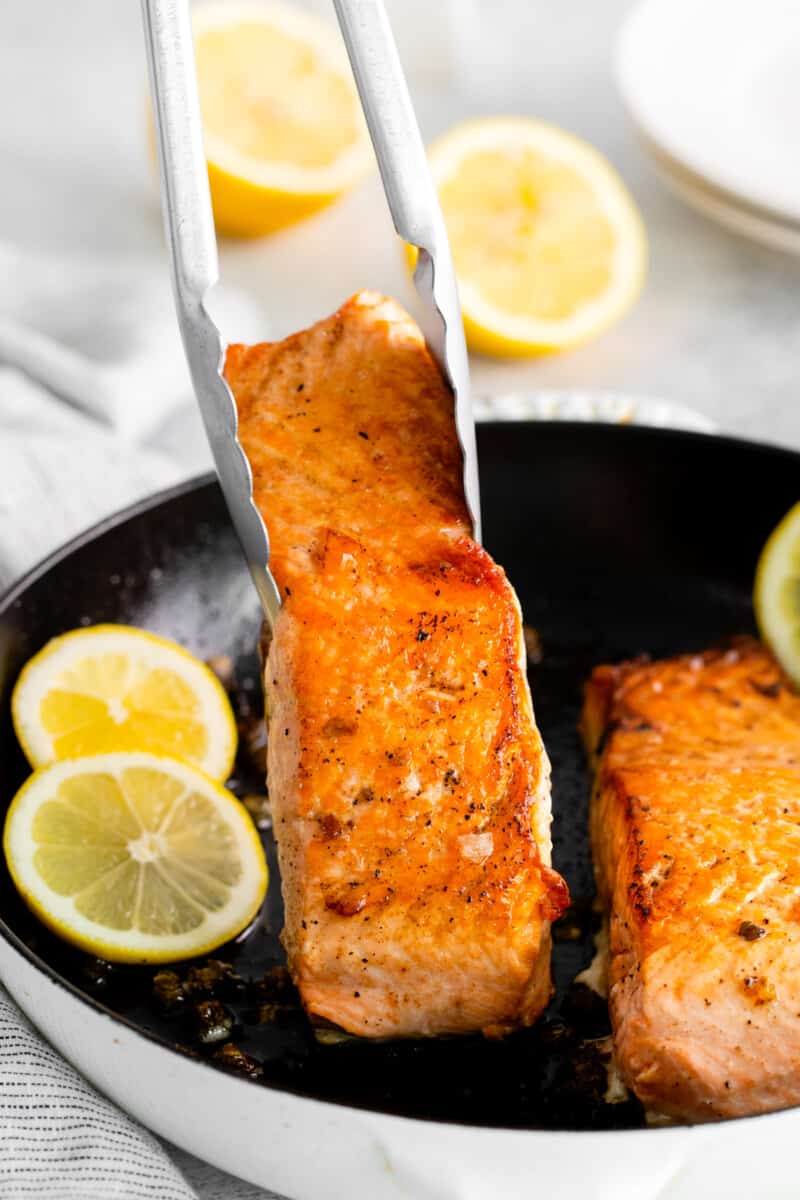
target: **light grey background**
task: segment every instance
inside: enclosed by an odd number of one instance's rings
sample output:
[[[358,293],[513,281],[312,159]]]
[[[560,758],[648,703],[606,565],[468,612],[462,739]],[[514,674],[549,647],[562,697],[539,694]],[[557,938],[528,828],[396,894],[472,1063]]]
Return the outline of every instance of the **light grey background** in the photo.
[[[414,89],[426,138],[435,135],[461,116],[493,111],[531,112],[557,122],[590,139],[616,163],[642,207],[650,238],[650,270],[643,297],[631,316],[596,342],[567,355],[522,364],[475,360],[474,379],[478,391],[557,386],[584,386],[645,392],[694,405],[714,417],[722,428],[800,445],[796,374],[800,260],[754,245],[694,214],[666,190],[637,144],[613,86],[613,44],[630,0],[454,0],[436,5],[417,0],[392,0],[404,46],[415,72]],[[66,5],[54,0],[3,0],[0,45],[0,237],[46,248],[133,252],[155,261],[161,254],[161,232],[154,175],[147,146],[144,68],[137,0],[86,0]],[[321,217],[270,240],[222,246],[223,278],[250,290],[262,300],[278,336],[332,310],[346,295],[365,285],[383,288],[413,306],[413,298],[375,179]],[[440,15],[425,22],[425,9]]]
[[[800,407],[797,402],[798,308],[800,261],[744,241],[689,211],[664,188],[636,143],[613,86],[612,47],[630,0],[455,0],[437,5],[428,0],[393,0],[424,132],[430,138],[462,116],[491,112],[535,113],[587,137],[615,162],[641,205],[650,238],[650,271],[643,297],[632,315],[598,341],[566,356],[525,363],[474,362],[474,386],[480,392],[547,387],[592,387],[645,393],[693,405],[713,417],[723,429],[800,446]],[[155,177],[147,146],[145,76],[137,0],[3,0],[0,23],[0,240],[42,250],[137,254],[143,263],[162,259],[162,240]],[[220,247],[223,277],[260,298],[271,321],[264,334],[281,335],[330,311],[350,293],[365,285],[385,289],[413,308],[413,297],[375,179],[313,222],[261,243],[229,243]],[[179,1153],[178,1161],[205,1200],[252,1200],[264,1194]],[[158,437],[160,447],[189,462],[202,444],[193,410],[184,409]]]

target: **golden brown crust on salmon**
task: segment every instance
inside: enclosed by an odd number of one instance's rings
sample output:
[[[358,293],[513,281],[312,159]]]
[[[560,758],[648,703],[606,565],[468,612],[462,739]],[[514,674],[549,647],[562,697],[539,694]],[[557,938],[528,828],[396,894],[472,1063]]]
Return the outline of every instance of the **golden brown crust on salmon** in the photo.
[[[362,292],[330,318],[280,343],[229,349],[225,370],[238,404],[240,437],[253,471],[255,498],[270,531],[273,570],[284,600],[265,662],[265,684],[270,725],[268,772],[286,911],[284,938],[293,975],[308,1011],[365,1037],[504,1030],[534,1020],[550,997],[549,925],[566,904],[566,885],[550,867],[549,766],[534,720],[527,684],[519,607],[504,573],[470,537],[451,396],[414,323],[393,301]]]
[[[588,684],[582,725],[587,748],[598,764],[590,823],[599,891],[610,913],[609,999],[617,1058],[625,1080],[647,1106],[674,1117],[696,1121],[762,1112],[800,1103],[800,699],[767,650],[751,639],[740,639],[729,648],[658,662],[599,667]]]

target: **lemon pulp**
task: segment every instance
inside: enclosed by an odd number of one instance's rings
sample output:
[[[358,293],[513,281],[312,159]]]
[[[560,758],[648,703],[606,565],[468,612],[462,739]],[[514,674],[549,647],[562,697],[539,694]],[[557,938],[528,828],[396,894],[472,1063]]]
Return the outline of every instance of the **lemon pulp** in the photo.
[[[194,43],[212,202],[218,231],[239,236],[260,236],[286,227],[326,206],[353,186],[371,165],[371,151],[358,97],[341,41],[329,24],[295,7],[272,0],[268,3],[210,3],[193,8]]]
[[[59,935],[103,957],[125,961],[164,961],[204,953],[237,934],[252,918],[264,897],[267,877],[263,852],[249,816],[231,794],[187,764],[142,753],[117,753],[55,763],[34,774],[15,797],[7,816],[4,843],[9,868],[20,892],[39,917]]]
[[[646,238],[635,204],[611,165],[588,144],[553,126],[527,118],[494,118],[465,122],[430,147],[431,165],[451,242],[468,343],[472,349],[501,356],[536,354],[563,349],[595,336],[625,312],[639,292],[646,264]]]
[[[174,756],[195,764],[220,779],[229,775],[236,749],[236,726],[227,696],[212,671],[177,644],[143,631],[123,626],[105,625],[78,630],[50,641],[25,667],[12,695],[12,712],[18,737],[32,765],[39,766],[54,760],[114,751],[143,750]]]

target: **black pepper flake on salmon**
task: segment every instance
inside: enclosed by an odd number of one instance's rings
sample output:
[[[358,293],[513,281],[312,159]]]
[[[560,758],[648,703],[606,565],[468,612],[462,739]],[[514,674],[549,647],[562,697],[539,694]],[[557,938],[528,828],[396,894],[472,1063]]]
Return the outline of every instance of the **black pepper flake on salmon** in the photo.
[[[737,930],[738,936],[749,942],[757,941],[766,935],[767,931],[763,926],[758,925],[751,921],[742,921]]]
[[[760,694],[768,698],[774,699],[779,696],[781,689],[781,681],[776,679],[767,683],[762,683],[756,680],[750,680],[751,687]]]

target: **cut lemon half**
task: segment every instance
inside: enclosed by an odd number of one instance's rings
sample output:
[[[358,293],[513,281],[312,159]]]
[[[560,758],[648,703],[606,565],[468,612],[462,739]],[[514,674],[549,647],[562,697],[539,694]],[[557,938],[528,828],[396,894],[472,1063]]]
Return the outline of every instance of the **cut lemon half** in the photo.
[[[59,759],[116,751],[141,750],[176,757],[196,765],[214,778],[225,779],[230,774],[237,747],[236,724],[227,695],[212,671],[179,645],[148,632],[124,626],[100,625],[70,632],[52,640],[24,666],[12,695],[12,716],[17,736],[31,765],[37,767]]]
[[[196,7],[192,13],[198,81],[213,208],[218,230],[238,236],[258,236],[283,228],[329,204],[359,180],[371,164],[371,151],[361,108],[341,39],[329,24],[292,6],[272,1],[268,3],[211,3]]]
[[[238,934],[256,915],[266,893],[267,871],[263,851],[250,817],[234,797],[206,775],[177,760],[141,753],[116,753],[54,763],[33,774],[14,797],[5,821],[4,852],[15,885],[33,912],[58,935],[90,953],[113,961],[136,962],[172,961],[207,953]]]
[[[646,261],[646,237],[637,208],[617,173],[596,150],[570,133],[533,119],[508,117],[477,120],[461,124],[430,147],[429,158],[443,210],[454,259],[468,343],[476,351],[502,356],[531,355],[561,350],[593,337],[621,316],[634,301],[643,283]]]
[[[787,514],[769,537],[762,551],[757,565],[754,590],[754,605],[757,622],[762,636],[795,684],[800,686],[800,502]]]

